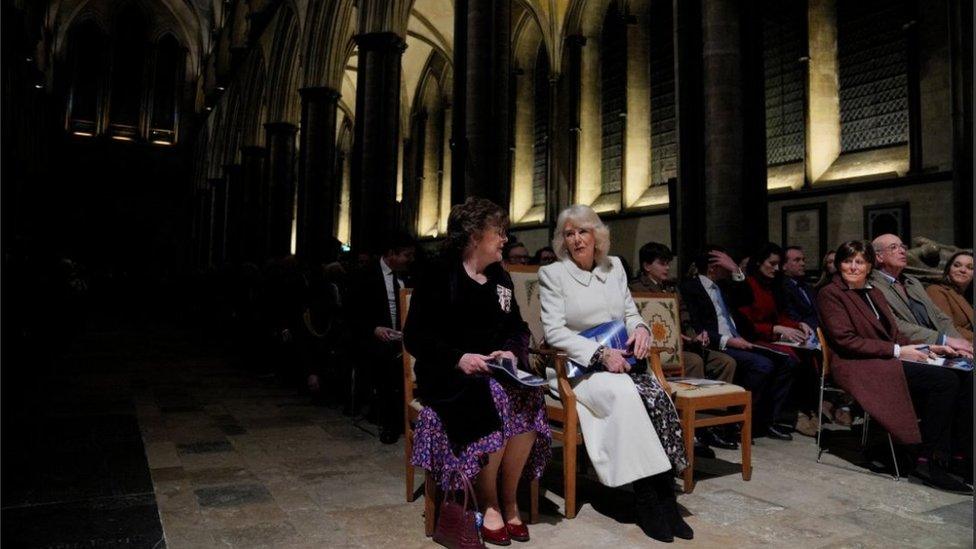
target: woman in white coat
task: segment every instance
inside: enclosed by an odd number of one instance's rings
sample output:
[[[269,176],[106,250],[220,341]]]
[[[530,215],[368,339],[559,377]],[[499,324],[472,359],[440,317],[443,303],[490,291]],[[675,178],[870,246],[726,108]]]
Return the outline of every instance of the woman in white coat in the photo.
[[[670,399],[651,372],[633,373],[626,358],[631,352],[638,360],[645,359],[650,338],[649,330],[640,317],[629,290],[627,276],[618,258],[609,256],[609,231],[592,209],[583,205],[574,205],[563,211],[558,218],[552,246],[560,260],[539,270],[542,319],[546,341],[551,346],[566,352],[570,360],[595,371],[573,379],[578,413],[587,451],[601,482],[611,488],[632,482],[636,498],[637,523],[648,536],[661,541],[672,541],[674,536],[692,540],[693,532],[678,513],[672,475],[687,466],[677,414]],[[583,331],[614,320],[623,321],[627,327],[629,352],[606,348],[579,334]]]

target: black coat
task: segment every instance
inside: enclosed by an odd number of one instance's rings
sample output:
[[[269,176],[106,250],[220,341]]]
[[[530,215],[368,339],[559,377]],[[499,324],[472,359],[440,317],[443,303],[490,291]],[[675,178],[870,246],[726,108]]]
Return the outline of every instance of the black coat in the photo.
[[[487,377],[465,374],[456,367],[462,355],[466,353],[488,354],[497,350],[513,351],[521,364],[527,364],[529,333],[513,295],[509,293],[509,310],[503,310],[498,293],[514,290],[511,278],[498,262],[486,270],[487,283],[479,285],[468,276],[461,262],[439,265],[422,276],[412,297],[404,333],[404,346],[416,359],[415,370],[420,401],[436,411],[453,446],[464,446],[502,427],[491,395]]]
[[[709,348],[718,349],[721,337],[718,331],[718,323],[716,311],[712,302],[700,279],[696,276],[685,280],[681,285],[680,292],[682,302],[686,309],[690,323],[695,332],[707,331],[709,338]],[[747,281],[737,282],[725,280],[718,283],[729,313],[738,327],[748,326],[748,321],[740,316],[737,310],[741,306],[750,304],[753,299],[752,292]]]

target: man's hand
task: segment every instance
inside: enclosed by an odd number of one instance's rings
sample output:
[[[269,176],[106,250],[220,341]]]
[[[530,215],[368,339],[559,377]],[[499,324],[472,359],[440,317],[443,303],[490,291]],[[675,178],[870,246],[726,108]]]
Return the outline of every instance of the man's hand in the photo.
[[[949,357],[955,357],[959,356],[959,352],[946,345],[930,345],[929,347],[931,351],[937,355]]]
[[[493,357],[474,353],[467,353],[462,356],[458,363],[457,367],[466,374],[471,375],[481,373],[489,373],[490,370],[485,361]]]
[[[729,255],[723,252],[716,250],[712,250],[709,254],[710,256],[709,263],[727,270],[730,274],[739,271],[739,267]]]
[[[740,337],[733,337],[728,340],[726,344],[728,348],[743,350],[748,350],[753,349],[754,345],[746,340]]]
[[[377,326],[374,330],[374,335],[378,341],[389,342],[400,341],[402,338],[402,332],[387,327]]]
[[[702,344],[702,346],[707,348],[710,343],[710,339],[707,331],[703,331],[696,336],[694,340]]]

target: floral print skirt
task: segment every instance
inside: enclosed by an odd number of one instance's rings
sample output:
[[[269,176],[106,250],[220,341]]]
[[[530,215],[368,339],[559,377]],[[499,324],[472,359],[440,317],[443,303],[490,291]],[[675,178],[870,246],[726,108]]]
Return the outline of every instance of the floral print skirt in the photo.
[[[656,377],[650,371],[639,374],[630,374],[637,390],[643,402],[665,452],[669,458],[675,473],[681,473],[688,465],[688,461],[684,446],[681,425],[673,402]]]
[[[443,473],[459,470],[472,482],[488,460],[488,456],[502,448],[506,440],[522,433],[533,431],[537,433],[534,444],[523,470],[522,478],[530,480],[541,476],[551,456],[551,434],[547,418],[542,388],[518,387],[489,379],[490,391],[503,427],[462,448],[456,450],[449,441],[440,419],[432,408],[426,407],[422,410],[415,428],[412,464],[430,471],[441,487],[446,490],[462,489],[462,481],[457,475]]]

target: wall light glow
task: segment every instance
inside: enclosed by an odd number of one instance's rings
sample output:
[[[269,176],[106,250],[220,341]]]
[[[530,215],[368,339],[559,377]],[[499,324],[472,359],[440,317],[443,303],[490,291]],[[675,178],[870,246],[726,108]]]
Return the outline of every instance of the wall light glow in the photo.
[[[150,143],[157,145],[168,146],[172,146],[173,144],[172,142],[160,140],[154,140]]]
[[[124,141],[133,141],[133,139],[132,138],[127,136],[114,135],[111,137],[113,140]]]
[[[75,131],[74,130],[73,135],[77,136],[86,137],[93,137],[93,134],[89,132],[79,131]]]

